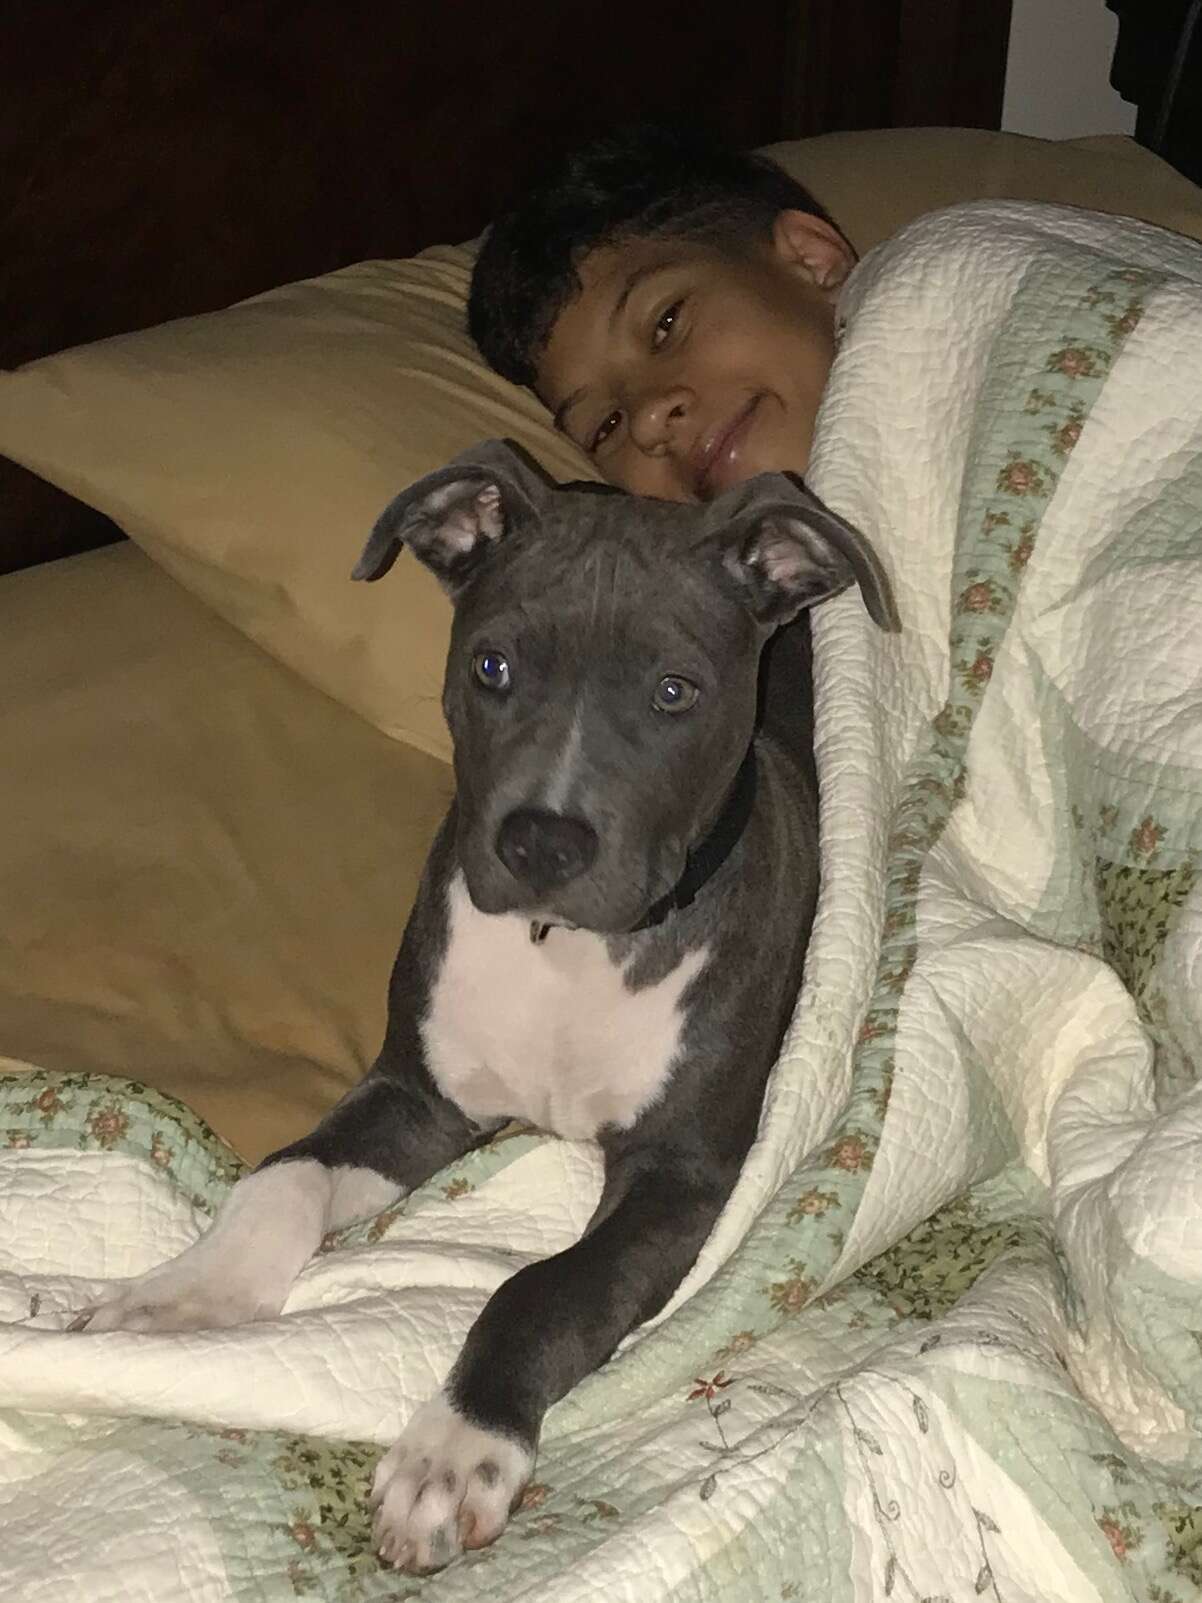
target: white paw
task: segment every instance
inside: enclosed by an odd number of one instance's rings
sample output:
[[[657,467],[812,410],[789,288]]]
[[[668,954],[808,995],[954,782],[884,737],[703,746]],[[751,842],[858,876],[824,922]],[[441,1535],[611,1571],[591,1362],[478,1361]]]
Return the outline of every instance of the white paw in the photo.
[[[77,1313],[66,1329],[74,1331],[170,1332],[222,1328],[277,1316],[282,1309],[297,1273],[320,1244],[330,1189],[329,1173],[313,1160],[280,1163],[242,1178],[233,1188],[210,1231],[177,1257],[134,1279],[115,1282],[107,1294]]]
[[[224,1328],[272,1316],[280,1310],[265,1301],[254,1288],[240,1287],[230,1276],[217,1277],[210,1267],[184,1262],[187,1255],[135,1279],[113,1283],[112,1293],[79,1311],[67,1326],[68,1331],[103,1332],[117,1330],[146,1333],[159,1333]]]
[[[513,1439],[472,1425],[440,1395],[423,1405],[379,1464],[373,1482],[370,1505],[376,1510],[372,1538],[380,1557],[400,1569],[420,1574],[441,1568],[464,1550],[488,1545],[502,1532],[532,1472],[534,1455]]]

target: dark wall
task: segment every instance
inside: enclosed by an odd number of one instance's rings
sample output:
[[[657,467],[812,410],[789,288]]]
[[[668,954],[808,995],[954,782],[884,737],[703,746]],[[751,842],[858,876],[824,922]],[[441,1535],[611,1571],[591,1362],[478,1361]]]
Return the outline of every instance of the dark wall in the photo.
[[[667,4],[639,0],[207,0],[0,0],[0,367],[9,367],[67,346],[217,307],[270,287],[368,257],[393,256],[474,235],[546,153],[631,117],[701,117],[744,146],[829,129],[927,122],[997,126],[1010,0],[748,0]],[[106,521],[0,458],[0,572],[116,536]]]
[[[799,55],[790,119],[797,135],[877,127],[958,126],[994,129],[1000,128],[1012,0],[797,0]]]
[[[1119,29],[1110,82],[1124,98],[1138,107],[1136,137],[1194,181],[1202,184],[1202,8],[1186,0],[1107,0],[1108,7],[1119,15]]]

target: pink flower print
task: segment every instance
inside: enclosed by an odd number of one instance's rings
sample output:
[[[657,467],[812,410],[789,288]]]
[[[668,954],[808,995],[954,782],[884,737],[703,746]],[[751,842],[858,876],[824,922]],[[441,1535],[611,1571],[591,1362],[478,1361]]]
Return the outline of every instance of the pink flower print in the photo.
[[[829,1159],[832,1166],[848,1172],[856,1172],[870,1167],[871,1155],[863,1138],[858,1135],[849,1135],[841,1138],[832,1148]]]
[[[1129,839],[1132,852],[1137,856],[1150,857],[1156,852],[1165,832],[1163,827],[1159,825],[1149,816],[1145,818],[1139,826],[1133,830]]]
[[[772,1284],[769,1289],[769,1298],[778,1312],[788,1314],[799,1312],[809,1300],[813,1289],[811,1284],[800,1272],[799,1267],[795,1262],[793,1274],[785,1279]]]
[[[1097,1520],[1100,1527],[1110,1544],[1116,1558],[1121,1562],[1126,1562],[1128,1550],[1125,1537],[1122,1529],[1111,1517]]]
[[[63,1105],[55,1087],[46,1087],[35,1100],[35,1108],[47,1119],[53,1118],[61,1109]]]
[[[98,1144],[107,1151],[126,1133],[128,1122],[127,1116],[114,1108],[97,1110],[88,1121],[88,1126]]]
[[[991,677],[993,668],[993,661],[987,652],[981,652],[967,669],[965,673],[966,681],[973,685],[979,686],[988,683]]]
[[[718,1350],[715,1356],[728,1359],[742,1354],[754,1346],[757,1338],[753,1330],[747,1329],[734,1334],[728,1344]]]
[[[1010,551],[1009,564],[1011,570],[1017,572],[1026,568],[1034,549],[1034,536],[1033,531],[1025,534]]]
[[[1063,425],[1053,433],[1053,448],[1061,455],[1068,455],[1079,441],[1083,426],[1081,418],[1074,418]]]
[[[694,1388],[688,1395],[688,1402],[704,1397],[707,1401],[712,1401],[717,1394],[732,1384],[732,1379],[725,1376],[725,1371],[720,1370],[708,1381],[701,1378],[696,1378]]]
[[[970,586],[961,596],[959,605],[961,610],[972,612],[984,612],[990,609],[993,602],[993,594],[991,585],[986,581],[980,581]]]
[[[1070,378],[1092,377],[1096,371],[1096,362],[1095,353],[1083,348],[1069,346],[1056,353],[1049,359],[1048,370],[1058,372]]]
[[[1014,495],[1024,495],[1041,492],[1043,486],[1043,479],[1036,464],[1028,460],[1016,459],[1000,471],[998,479],[998,489]]]

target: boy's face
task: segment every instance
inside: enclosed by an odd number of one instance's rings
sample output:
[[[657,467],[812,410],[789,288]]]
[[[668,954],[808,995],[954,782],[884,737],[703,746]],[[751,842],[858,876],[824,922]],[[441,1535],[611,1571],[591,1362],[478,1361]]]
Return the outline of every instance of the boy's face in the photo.
[[[688,240],[641,239],[595,250],[580,264],[581,293],[560,313],[538,368],[536,390],[565,432],[586,450],[606,480],[636,493],[677,501],[707,501],[737,482],[769,469],[805,472],[815,419],[834,356],[834,300],[855,259],[836,229],[801,212],[784,212],[769,241],[750,242],[741,255],[721,246]]]

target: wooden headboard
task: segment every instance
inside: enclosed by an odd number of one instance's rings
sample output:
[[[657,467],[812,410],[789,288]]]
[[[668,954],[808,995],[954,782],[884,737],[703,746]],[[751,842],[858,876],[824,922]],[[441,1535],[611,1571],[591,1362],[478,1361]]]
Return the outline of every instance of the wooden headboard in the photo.
[[[77,343],[216,308],[270,287],[369,257],[393,257],[474,235],[547,154],[630,117],[692,117],[747,145],[843,126],[945,121],[997,126],[1010,0],[869,0],[741,0],[738,5],[666,4],[651,0],[420,0],[40,0],[0,0],[7,50],[0,62],[0,160],[6,179],[0,204],[0,366],[8,367]],[[0,572],[118,537],[107,520],[0,458]],[[942,104],[912,86],[931,81],[914,20],[917,8],[937,32]],[[954,37],[963,41],[959,67],[947,58]]]

